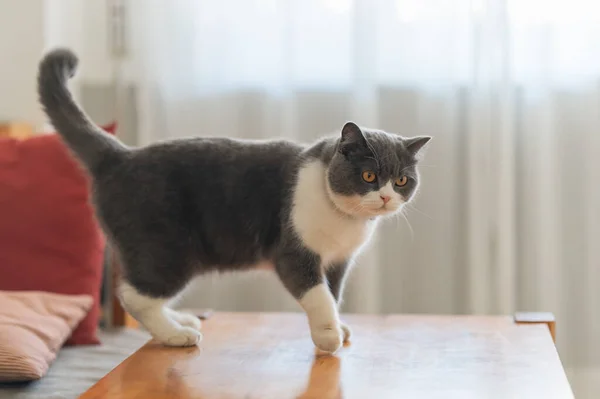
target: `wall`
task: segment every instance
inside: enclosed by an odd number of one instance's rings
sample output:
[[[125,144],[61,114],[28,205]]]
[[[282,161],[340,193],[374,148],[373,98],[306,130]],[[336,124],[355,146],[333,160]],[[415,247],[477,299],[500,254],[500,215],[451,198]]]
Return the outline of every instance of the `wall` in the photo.
[[[70,83],[70,87],[76,99],[80,101],[90,116],[99,124],[108,123],[118,117],[120,127],[118,133],[121,139],[128,144],[136,144],[135,90],[131,87],[121,88],[115,84],[117,68],[121,66],[111,58],[109,43],[108,18],[108,0],[0,0],[0,12],[3,22],[0,26],[0,94],[0,120],[23,121],[31,123],[39,130],[49,131],[53,129],[45,121],[45,117],[38,104],[36,90],[36,78],[38,62],[44,53],[50,49],[60,46],[71,48],[77,53],[80,59],[80,67],[78,73]]]
[[[0,27],[0,95],[0,120],[17,120],[30,122],[38,126],[43,122],[43,115],[37,103],[37,96],[35,90],[35,80],[37,64],[44,47],[44,0],[0,0],[0,13],[2,20]]]

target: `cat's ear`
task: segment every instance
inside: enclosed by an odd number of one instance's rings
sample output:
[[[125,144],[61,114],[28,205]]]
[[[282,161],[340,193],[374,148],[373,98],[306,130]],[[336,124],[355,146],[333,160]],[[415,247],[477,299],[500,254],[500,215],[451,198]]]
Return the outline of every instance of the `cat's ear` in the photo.
[[[367,145],[366,140],[361,130],[355,123],[351,122],[347,122],[342,129],[339,147],[340,152],[346,154],[353,149]]]
[[[415,137],[404,139],[407,150],[415,157],[425,146],[433,137],[427,136],[417,136]]]

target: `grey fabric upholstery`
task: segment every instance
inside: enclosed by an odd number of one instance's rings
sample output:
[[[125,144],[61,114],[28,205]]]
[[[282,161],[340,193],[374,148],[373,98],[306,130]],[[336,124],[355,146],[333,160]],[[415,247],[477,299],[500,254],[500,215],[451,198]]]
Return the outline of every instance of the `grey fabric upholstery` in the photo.
[[[41,379],[30,383],[14,384],[0,384],[0,399],[71,399],[76,398],[84,392],[150,339],[149,335],[145,331],[128,329],[120,329],[111,331],[103,330],[99,331],[99,336],[102,342],[100,346],[90,346],[68,347],[62,348],[55,361],[51,366],[47,375]]]

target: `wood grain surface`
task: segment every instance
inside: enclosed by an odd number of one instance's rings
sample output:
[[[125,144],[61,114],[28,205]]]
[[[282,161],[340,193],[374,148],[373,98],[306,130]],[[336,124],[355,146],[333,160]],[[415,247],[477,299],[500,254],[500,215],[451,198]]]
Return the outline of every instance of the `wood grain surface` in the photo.
[[[495,398],[569,398],[573,396],[546,324],[516,324],[511,317],[437,316],[389,316],[351,315],[343,317],[353,329],[352,341],[335,355],[316,355],[304,314],[259,313],[215,313],[203,326],[204,339],[196,348],[169,348],[150,342],[129,358],[84,394],[81,398],[131,398],[264,399],[308,398],[323,399],[470,398],[478,399]]]

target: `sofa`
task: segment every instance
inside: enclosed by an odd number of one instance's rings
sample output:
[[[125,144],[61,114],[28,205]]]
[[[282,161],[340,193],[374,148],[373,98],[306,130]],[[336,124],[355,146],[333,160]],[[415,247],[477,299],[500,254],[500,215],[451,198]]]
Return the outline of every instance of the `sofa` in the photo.
[[[118,268],[94,214],[89,193],[89,179],[56,134],[36,134],[30,137],[0,137],[0,299],[4,298],[4,309],[0,305],[0,398],[75,398],[85,391],[149,339],[149,334],[137,328],[115,299],[114,288]],[[103,126],[108,133],[115,133],[116,124]],[[63,305],[76,303],[72,313],[66,312]],[[24,312],[15,311],[14,303],[23,306]]]

